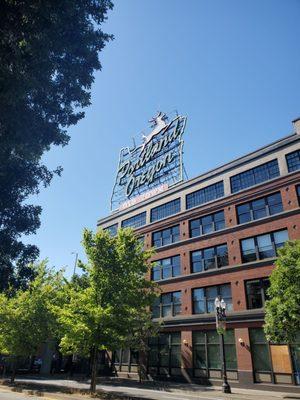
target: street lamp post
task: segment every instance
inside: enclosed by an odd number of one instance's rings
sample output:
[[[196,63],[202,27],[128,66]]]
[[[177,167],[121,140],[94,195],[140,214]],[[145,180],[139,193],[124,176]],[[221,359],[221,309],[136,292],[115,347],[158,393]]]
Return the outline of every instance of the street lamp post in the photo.
[[[73,276],[75,276],[76,270],[78,259],[78,254],[77,252],[73,252],[70,254],[75,254],[75,259],[73,272]]]
[[[231,389],[229,384],[227,380],[227,376],[226,363],[225,355],[224,336],[224,332],[226,328],[226,314],[225,312],[226,308],[226,304],[224,300],[217,297],[215,300],[216,323],[217,332],[218,332],[220,339],[220,352],[221,356],[222,374],[223,381],[222,388],[222,392],[225,393],[231,393]]]

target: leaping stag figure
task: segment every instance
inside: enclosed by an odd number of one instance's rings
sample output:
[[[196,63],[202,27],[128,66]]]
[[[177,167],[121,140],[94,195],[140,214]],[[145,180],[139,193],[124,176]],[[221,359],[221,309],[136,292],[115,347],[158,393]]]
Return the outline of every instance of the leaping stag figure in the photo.
[[[168,119],[167,118],[166,114],[162,112],[158,112],[157,116],[148,121],[152,124],[151,127],[154,128],[147,136],[143,135],[142,136],[143,142],[142,146],[141,151],[142,152],[147,144],[151,141],[153,137],[160,133],[167,125],[166,120]]]

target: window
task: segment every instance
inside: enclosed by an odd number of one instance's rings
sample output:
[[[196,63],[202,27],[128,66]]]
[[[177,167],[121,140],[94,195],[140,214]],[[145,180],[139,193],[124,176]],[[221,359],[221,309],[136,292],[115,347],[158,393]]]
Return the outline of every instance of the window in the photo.
[[[296,151],[295,151],[286,155],[287,164],[288,168],[288,172],[292,172],[300,169],[300,151],[298,150]]]
[[[231,182],[231,190],[233,194],[241,190],[269,180],[274,178],[280,175],[279,170],[278,163],[277,159],[275,159],[259,166],[248,170],[239,174],[235,175],[230,178]]]
[[[249,331],[250,335],[251,351],[253,364],[253,368],[255,372],[259,371],[261,372],[266,371],[271,371],[270,353],[269,352],[268,343],[265,336],[262,328],[250,328]]]
[[[137,368],[139,356],[139,352],[129,349],[121,349],[113,352],[113,354],[112,354],[115,367],[120,371],[133,372],[137,372]]]
[[[206,187],[189,194],[187,194],[186,199],[186,208],[189,209],[198,205],[200,205],[216,199],[224,196],[224,186],[223,181],[214,184]]]
[[[296,189],[298,200],[299,205],[300,203],[300,185],[296,187]]]
[[[283,382],[281,377],[285,377],[284,383],[292,383],[292,373],[294,367],[296,383],[298,378],[298,362],[300,337],[297,335],[295,342],[288,345],[283,343],[279,344],[274,344],[267,341],[264,333],[263,328],[250,328],[249,332],[253,367],[255,380],[256,382],[279,383]]]
[[[217,231],[225,228],[225,222],[224,211],[220,211],[222,212],[215,213],[210,215],[204,216],[201,218],[195,219],[190,221],[189,223],[190,233],[190,237],[194,237],[210,233],[211,232]]]
[[[152,280],[156,281],[159,280],[166,279],[177,276],[181,275],[180,256],[178,255],[172,257],[160,260],[154,262],[154,265],[152,269]]]
[[[145,237],[143,234],[142,236],[138,236],[137,239],[139,243],[143,245],[143,247],[144,249]]]
[[[279,213],[283,211],[282,201],[280,192],[273,194],[266,197],[254,200],[248,203],[245,203],[241,205],[237,206],[238,223],[239,224],[262,218],[267,216],[272,215]]]
[[[178,292],[173,292],[161,294],[161,296],[157,298],[152,308],[152,312],[153,318],[168,317],[175,316],[181,313],[181,291],[176,291]]]
[[[150,338],[148,343],[149,347],[148,358],[148,363],[149,373],[153,372],[158,375],[162,374],[167,375],[165,374],[172,375],[175,368],[181,369],[181,332],[173,332],[171,333],[163,333],[158,336]]]
[[[265,302],[268,298],[267,293],[267,289],[269,288],[270,284],[269,278],[260,278],[262,279],[257,279],[249,281],[246,281],[246,289],[247,303],[248,309],[252,309],[261,308],[263,307]]]
[[[109,232],[111,236],[115,236],[117,235],[118,225],[119,224],[114,224],[112,225],[107,227],[102,230],[104,230]]]
[[[228,255],[227,244],[221,245],[201,250],[193,251],[191,254],[191,258],[192,272],[201,272],[205,270],[213,269],[229,265],[228,264]]]
[[[211,313],[215,312],[215,308],[214,304],[216,297],[220,296],[220,298],[223,298],[226,303],[226,309],[231,312],[232,310],[231,284],[225,284],[223,285],[213,286],[202,288],[193,289],[192,293],[193,303],[193,314]]]
[[[152,235],[152,242],[153,246],[158,247],[164,246],[169,244],[174,243],[180,240],[180,230],[179,225],[175,225],[177,226],[170,227],[170,228],[155,232]]]
[[[126,227],[136,228],[140,227],[146,224],[146,212],[143,212],[139,214],[127,219],[123,220],[121,224],[122,228],[128,228]]]
[[[194,370],[199,369],[203,371],[205,376],[209,376],[209,370],[221,370],[220,351],[220,339],[218,333],[214,330],[207,331],[193,331],[193,364]],[[228,370],[237,370],[237,364],[234,329],[226,329],[224,336],[224,341],[226,365]]]
[[[180,198],[174,200],[157,207],[151,209],[151,222],[154,222],[162,219],[177,213],[180,212]]]
[[[249,262],[257,260],[266,258],[275,257],[279,248],[283,246],[288,239],[288,232],[287,229],[275,232],[261,235],[241,240],[242,258],[243,262]]]

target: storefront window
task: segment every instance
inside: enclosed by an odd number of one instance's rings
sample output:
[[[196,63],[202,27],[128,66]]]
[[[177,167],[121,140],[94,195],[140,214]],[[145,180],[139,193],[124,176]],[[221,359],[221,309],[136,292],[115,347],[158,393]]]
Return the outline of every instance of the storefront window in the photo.
[[[115,368],[121,371],[137,372],[137,367],[139,355],[137,351],[134,351],[130,349],[121,349],[114,352],[113,355],[114,362]]]
[[[209,370],[221,370],[220,349],[220,337],[218,333],[214,330],[208,331],[193,331],[193,365],[195,369],[207,370],[207,377],[209,374]],[[234,330],[228,329],[230,330],[226,330],[224,337],[225,353],[226,365],[228,370],[237,370],[237,363]]]
[[[165,374],[166,372],[171,375],[173,374],[172,369],[177,368],[181,368],[181,332],[173,332],[171,333],[161,334],[157,337],[150,338],[149,341],[148,364],[148,368],[150,369],[150,373],[153,372],[156,374]]]
[[[290,347],[294,373],[295,380],[295,384],[300,385],[300,333],[298,333],[295,340],[291,345]]]
[[[271,366],[270,355],[267,341],[262,328],[254,328],[250,329],[250,333],[251,351],[252,356],[253,368],[255,372],[260,371],[260,372],[265,371],[271,372]]]

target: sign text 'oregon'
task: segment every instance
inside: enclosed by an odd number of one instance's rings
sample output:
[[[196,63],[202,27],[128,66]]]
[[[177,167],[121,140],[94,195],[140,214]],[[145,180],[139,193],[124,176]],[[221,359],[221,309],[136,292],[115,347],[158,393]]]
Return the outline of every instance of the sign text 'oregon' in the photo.
[[[186,117],[176,115],[170,122],[164,113],[159,112],[157,116],[150,121],[152,124],[152,131],[146,136],[143,135],[143,143],[139,146],[131,149],[128,147],[121,149],[116,179],[112,194],[111,205],[112,210],[123,209],[131,206],[141,201],[151,197],[165,190],[169,187],[183,180],[183,162],[182,158],[183,142],[182,137],[186,122]]]

